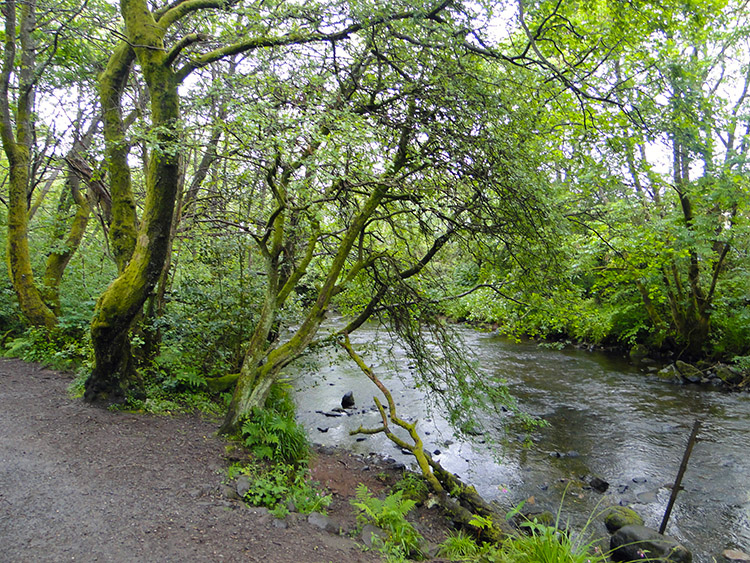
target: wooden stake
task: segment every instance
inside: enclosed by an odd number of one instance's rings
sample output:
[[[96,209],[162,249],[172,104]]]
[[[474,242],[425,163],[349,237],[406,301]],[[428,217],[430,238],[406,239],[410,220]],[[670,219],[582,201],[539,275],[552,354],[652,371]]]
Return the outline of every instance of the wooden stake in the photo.
[[[659,531],[660,534],[664,534],[670,515],[678,493],[681,487],[681,482],[687,467],[688,461],[702,423],[698,420],[696,420],[693,427],[677,476],[673,486],[668,504]]]

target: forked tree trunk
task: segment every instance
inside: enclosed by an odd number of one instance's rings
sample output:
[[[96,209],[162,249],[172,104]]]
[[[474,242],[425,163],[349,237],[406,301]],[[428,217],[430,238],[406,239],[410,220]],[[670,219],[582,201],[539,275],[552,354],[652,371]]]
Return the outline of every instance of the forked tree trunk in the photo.
[[[274,349],[266,352],[266,345],[262,337],[264,331],[266,336],[276,310],[279,301],[268,296],[259,325],[263,327],[260,334],[256,331],[242,367],[234,394],[220,432],[226,434],[231,434],[237,431],[242,418],[250,413],[254,407],[264,407],[268,392],[284,367],[300,356],[315,337],[322,323],[331,300],[335,293],[337,283],[352,248],[368,221],[380,204],[388,188],[382,185],[375,188],[342,239],[317,298],[300,327],[288,341]],[[314,244],[312,240],[308,249],[310,258]],[[289,291],[288,282],[279,292]]]
[[[142,0],[123,0],[122,5],[129,41],[133,45],[151,95],[151,117],[157,141],[151,155],[146,182],[146,198],[142,220],[138,230],[134,249],[128,261],[122,260],[122,272],[98,300],[91,328],[92,343],[95,354],[95,367],[86,383],[85,400],[107,402],[120,401],[129,395],[138,394],[140,383],[133,367],[129,338],[131,329],[159,278],[171,244],[171,228],[179,180],[179,159],[177,127],[179,116],[178,82],[169,66],[163,42],[164,29],[158,25]],[[101,82],[107,141],[120,151],[122,121],[119,112],[119,100],[130,63],[126,45],[116,51]],[[118,194],[112,189],[113,227],[110,232],[114,243],[120,235],[129,243],[130,233],[118,233],[114,226],[116,208],[121,206],[124,218],[130,215],[129,171],[126,152],[109,161],[110,173],[122,179],[124,193]],[[106,88],[108,83],[116,92]]]

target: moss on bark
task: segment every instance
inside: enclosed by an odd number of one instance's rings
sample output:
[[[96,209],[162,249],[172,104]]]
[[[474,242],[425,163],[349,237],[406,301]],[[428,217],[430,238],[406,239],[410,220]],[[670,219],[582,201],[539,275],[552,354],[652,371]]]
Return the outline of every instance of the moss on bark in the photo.
[[[95,367],[86,383],[85,398],[90,401],[110,402],[138,392],[139,380],[134,371],[129,340],[132,326],[159,278],[171,243],[171,227],[179,179],[177,132],[179,109],[177,83],[171,70],[166,64],[162,39],[164,30],[156,23],[143,0],[122,0],[121,10],[126,22],[127,34],[147,83],[151,100],[151,119],[157,142],[151,154],[146,181],[146,196],[143,215],[131,256],[124,262],[121,273],[98,300],[91,328],[92,342],[95,354]],[[127,74],[119,75],[129,68],[127,46],[123,44],[113,55],[107,70],[101,77],[101,96],[110,94],[115,97],[108,101],[112,112],[109,117],[117,123],[121,90],[107,90],[104,83],[123,84]],[[123,178],[123,191],[130,186],[124,183],[130,174],[125,153],[123,158],[108,159],[110,176]],[[129,197],[117,198],[113,192],[112,205],[113,219],[117,208],[125,217],[129,212]],[[119,149],[121,121],[106,139],[110,150]],[[123,237],[123,244],[129,244],[129,232],[114,231],[111,237]]]

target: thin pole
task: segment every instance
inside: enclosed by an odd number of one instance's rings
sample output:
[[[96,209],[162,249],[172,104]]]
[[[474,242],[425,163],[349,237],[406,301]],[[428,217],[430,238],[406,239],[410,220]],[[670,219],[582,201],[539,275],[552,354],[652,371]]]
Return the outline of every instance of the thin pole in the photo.
[[[687,467],[688,461],[692,451],[696,438],[701,426],[701,421],[697,420],[694,423],[692,431],[675,481],[673,486],[668,504],[659,530],[659,534],[663,534],[666,528],[674,504],[678,493],[681,487],[681,482]]]

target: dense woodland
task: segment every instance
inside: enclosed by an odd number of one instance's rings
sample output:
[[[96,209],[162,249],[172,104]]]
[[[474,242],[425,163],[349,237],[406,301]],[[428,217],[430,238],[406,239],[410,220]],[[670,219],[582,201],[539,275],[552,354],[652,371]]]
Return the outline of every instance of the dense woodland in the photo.
[[[444,334],[446,319],[489,324],[508,334],[644,350],[649,354],[750,365],[750,300],[747,161],[750,120],[750,8],[744,0],[578,0],[497,2],[332,0],[321,2],[202,0],[150,1],[5,0],[0,105],[3,242],[7,249],[8,276],[3,276],[0,320],[8,353],[77,367],[87,400],[101,403],[141,400],[156,389],[201,388],[220,379],[231,394],[222,430],[231,433],[253,408],[263,406],[286,365],[325,341],[319,327],[332,309],[349,319],[341,338],[371,319],[386,324],[408,344],[428,385],[460,372],[461,353]],[[442,342],[440,360],[427,347]],[[478,381],[463,375],[458,388]]]

